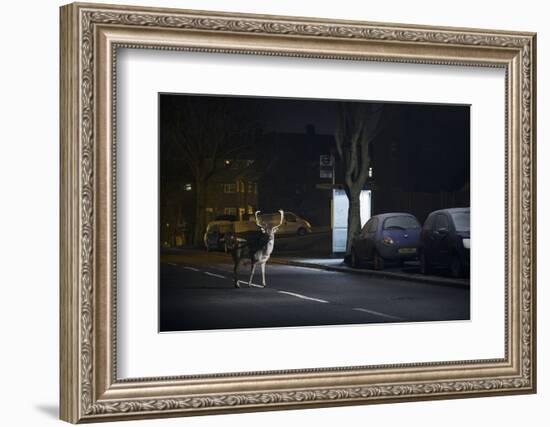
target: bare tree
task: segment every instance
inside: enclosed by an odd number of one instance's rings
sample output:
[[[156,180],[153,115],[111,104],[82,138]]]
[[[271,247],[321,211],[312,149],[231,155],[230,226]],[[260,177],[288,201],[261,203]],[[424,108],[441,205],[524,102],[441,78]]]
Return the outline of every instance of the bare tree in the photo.
[[[161,106],[161,137],[166,145],[166,156],[171,157],[172,161],[183,161],[182,168],[187,167],[193,178],[193,188],[195,195],[195,221],[192,240],[195,245],[202,241],[202,235],[206,227],[206,200],[207,188],[209,181],[223,165],[223,160],[235,158],[243,153],[253,143],[253,131],[250,120],[246,120],[239,110],[228,104],[228,100],[223,98],[207,99],[200,97],[172,97]]]
[[[371,160],[369,146],[378,134],[380,130],[380,121],[382,110],[382,104],[375,104],[352,102],[343,102],[338,105],[338,121],[335,134],[337,153],[344,170],[344,188],[349,201],[347,236],[346,253],[350,253],[352,240],[361,230],[360,208],[360,194],[364,187],[369,176],[369,169]]]

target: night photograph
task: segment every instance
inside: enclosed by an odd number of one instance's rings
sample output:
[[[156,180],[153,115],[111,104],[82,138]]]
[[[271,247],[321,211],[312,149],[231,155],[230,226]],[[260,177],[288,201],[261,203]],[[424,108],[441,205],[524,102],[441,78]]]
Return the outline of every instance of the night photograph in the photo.
[[[202,330],[470,320],[470,109],[469,105],[408,103],[175,94],[161,93],[158,98],[159,106],[159,332]]]

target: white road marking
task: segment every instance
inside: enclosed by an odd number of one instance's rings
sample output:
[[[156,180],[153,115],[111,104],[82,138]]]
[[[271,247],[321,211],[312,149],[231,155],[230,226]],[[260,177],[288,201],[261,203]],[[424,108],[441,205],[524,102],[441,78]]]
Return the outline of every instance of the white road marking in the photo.
[[[179,266],[177,264],[173,263],[167,263],[168,265],[173,266]]]
[[[353,310],[367,313],[375,315],[392,319],[397,320],[403,320],[402,318],[395,316],[390,315],[372,310],[370,310],[362,308],[353,308]]]
[[[201,271],[200,270],[193,267],[184,266],[183,268],[189,270],[197,272]]]
[[[224,279],[226,279],[226,277],[222,275],[217,274],[208,272],[204,272],[205,275],[209,275],[210,276],[219,278]]]
[[[323,303],[328,303],[328,301],[320,299],[309,297],[299,294],[291,292],[285,291],[278,291],[278,293],[294,296],[301,299],[309,300],[318,302]]]

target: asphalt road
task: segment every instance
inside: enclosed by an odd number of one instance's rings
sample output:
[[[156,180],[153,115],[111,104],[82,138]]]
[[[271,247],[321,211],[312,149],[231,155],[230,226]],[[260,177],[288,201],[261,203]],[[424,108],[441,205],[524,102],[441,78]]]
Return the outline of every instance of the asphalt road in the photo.
[[[434,285],[372,277],[354,274],[283,265],[267,264],[267,288],[260,288],[261,276],[258,270],[250,288],[242,282],[240,290],[233,287],[232,266],[228,257],[199,251],[183,251],[161,255],[160,278],[160,332],[194,330],[347,324],[457,320],[468,320],[470,315],[470,289]],[[244,282],[248,280],[250,268],[246,265],[241,270],[240,279]]]

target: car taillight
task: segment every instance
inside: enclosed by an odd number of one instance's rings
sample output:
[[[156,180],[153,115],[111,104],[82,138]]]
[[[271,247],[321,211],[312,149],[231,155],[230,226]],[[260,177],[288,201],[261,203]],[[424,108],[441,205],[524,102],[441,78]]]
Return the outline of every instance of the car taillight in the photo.
[[[391,237],[387,236],[383,238],[383,243],[387,245],[393,245],[394,243],[393,239]]]

